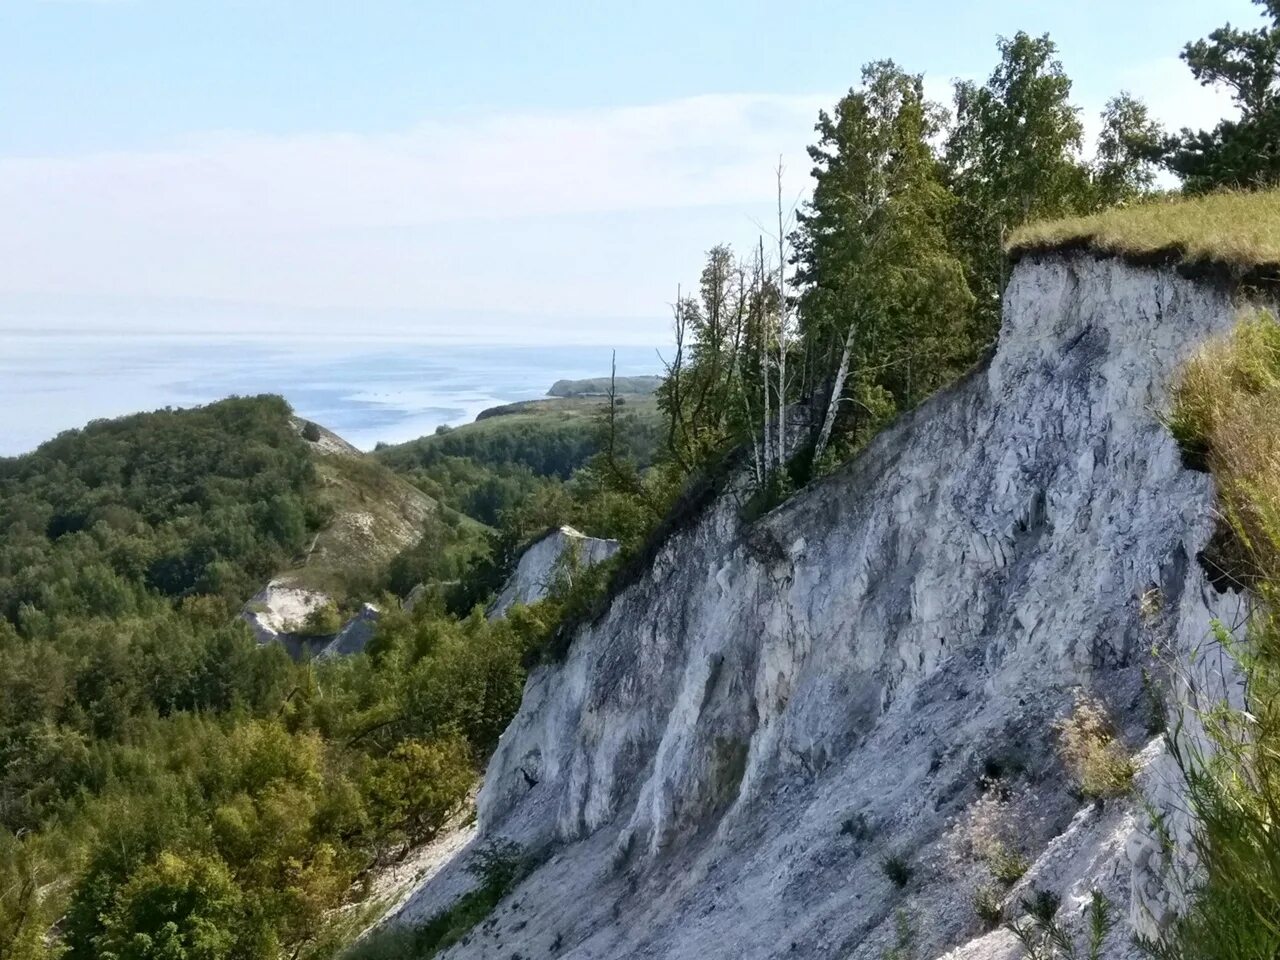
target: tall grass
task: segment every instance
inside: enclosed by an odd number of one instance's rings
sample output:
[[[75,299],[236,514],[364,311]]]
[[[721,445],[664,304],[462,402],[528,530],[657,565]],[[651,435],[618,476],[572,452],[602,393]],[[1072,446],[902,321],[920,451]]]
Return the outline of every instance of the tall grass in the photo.
[[[1196,818],[1191,844],[1198,877],[1190,907],[1159,944],[1146,944],[1150,953],[1162,960],[1243,960],[1280,957],[1280,397],[1280,325],[1269,314],[1259,313],[1245,318],[1231,335],[1207,345],[1186,367],[1175,389],[1170,426],[1186,450],[1211,470],[1217,482],[1221,509],[1239,566],[1237,579],[1248,585],[1253,604],[1245,643],[1235,643],[1226,628],[1219,628],[1219,638],[1236,658],[1245,681],[1243,706],[1221,704],[1199,717],[1207,737],[1207,750],[1176,729],[1169,740],[1186,779],[1188,804]]]

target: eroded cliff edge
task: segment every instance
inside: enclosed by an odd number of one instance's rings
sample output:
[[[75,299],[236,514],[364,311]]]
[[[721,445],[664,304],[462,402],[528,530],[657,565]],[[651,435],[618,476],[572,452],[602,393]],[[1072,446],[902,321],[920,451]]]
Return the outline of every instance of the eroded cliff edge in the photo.
[[[1128,956],[1134,929],[1153,933],[1177,899],[1142,804],[1177,806],[1176,783],[1147,724],[1153,644],[1168,664],[1205,646],[1213,617],[1233,620],[1241,599],[1213,589],[1196,559],[1213,530],[1211,482],[1186,468],[1158,416],[1179,360],[1234,319],[1232,290],[1165,271],[1079,255],[1025,258],[1011,277],[999,347],[987,363],[886,431],[857,459],[753,525],[743,525],[735,497],[727,495],[666,544],[645,576],[621,593],[601,620],[579,631],[563,664],[541,668],[530,677],[521,709],[491,762],[479,800],[481,833],[552,851],[547,861],[449,957],[881,957],[906,917],[918,956],[1016,956],[1007,932],[984,933],[971,899],[989,868],[965,852],[958,836],[993,771],[1008,782],[1008,814],[1033,865],[1007,898],[1038,888],[1059,894],[1068,920],[1093,888],[1102,890],[1126,919],[1108,941],[1106,956]],[[1052,727],[1083,687],[1106,703],[1142,762],[1138,796],[1098,805],[1081,801],[1055,755]],[[446,871],[407,906],[403,919],[423,918],[448,900],[459,880]],[[911,878],[901,889],[881,869],[887,855],[910,864]]]

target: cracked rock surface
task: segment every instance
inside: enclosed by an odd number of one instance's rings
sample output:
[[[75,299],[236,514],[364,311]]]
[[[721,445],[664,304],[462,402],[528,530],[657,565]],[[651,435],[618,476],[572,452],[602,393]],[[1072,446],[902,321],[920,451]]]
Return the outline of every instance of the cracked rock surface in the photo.
[[[1235,620],[1241,598],[1210,586],[1196,558],[1213,531],[1212,484],[1206,475],[1186,470],[1159,418],[1176,365],[1203,339],[1230,326],[1235,312],[1229,291],[1164,270],[1067,255],[1024,259],[1013,272],[999,347],[985,364],[889,428],[853,461],[752,525],[743,525],[735,497],[727,494],[663,547],[648,573],[617,596],[606,615],[577,633],[564,663],[538,668],[528,679],[523,704],[492,759],[479,799],[480,837],[507,837],[547,857],[487,921],[445,956],[473,958],[879,958],[908,932],[914,956],[994,960],[1019,955],[1011,934],[986,929],[974,909],[975,893],[993,884],[991,866],[965,837],[985,801],[1029,869],[998,893],[1012,916],[1036,889],[1061,897],[1060,920],[1074,926],[1092,890],[1104,892],[1122,921],[1107,941],[1106,957],[1131,957],[1133,932],[1157,932],[1177,903],[1171,866],[1148,835],[1142,797],[1170,810],[1179,802],[1177,777],[1149,720],[1153,644],[1175,665],[1208,643],[1211,619]],[[1056,753],[1054,727],[1083,689],[1106,705],[1136,758],[1138,794],[1098,804],[1084,802]],[[468,885],[465,853],[408,901],[398,920],[424,920]],[[1170,709],[1214,679],[1195,677],[1172,685]],[[888,877],[889,858],[908,868],[902,886]]]

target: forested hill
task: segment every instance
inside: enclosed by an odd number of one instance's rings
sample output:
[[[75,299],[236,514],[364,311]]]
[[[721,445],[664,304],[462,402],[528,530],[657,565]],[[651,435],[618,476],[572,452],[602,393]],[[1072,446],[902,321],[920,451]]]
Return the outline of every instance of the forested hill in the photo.
[[[237,616],[244,601],[274,575],[344,577],[353,599],[374,599],[400,578],[406,587],[461,566],[478,542],[479,526],[451,516],[387,469],[316,426],[298,420],[279,397],[263,396],[103,421],[61,435],[30,454],[0,461],[0,958],[327,957],[366,917],[358,903],[367,877],[430,837],[461,807],[481,765],[519,701],[524,661],[542,633],[535,621],[489,624],[481,616],[447,617],[435,601],[421,603],[412,620],[389,604],[369,654],[341,662],[293,663],[278,644],[259,646]],[[391,532],[382,544],[352,540],[352,532]]]
[[[118,616],[147,608],[149,594],[173,599],[203,594],[236,607],[279,574],[329,592],[342,604],[368,599],[384,585],[385,568],[396,555],[414,545],[433,521],[456,529],[466,522],[323,428],[296,419],[283,398],[263,396],[230,399],[196,409],[166,410],[101,421],[62,434],[29,454],[0,462],[0,614],[15,624],[39,616]]]
[[[303,549],[327,518],[320,504],[317,474],[307,443],[292,425],[290,407],[277,396],[232,399],[193,410],[163,410],[90,425],[61,434],[32,453],[0,461],[0,613],[13,624],[56,616],[117,616],[149,608],[155,594],[173,598],[202,593],[240,602]]]
[[[537,509],[538,502],[563,501],[564,485],[577,475],[579,488],[600,473],[584,469],[607,448],[609,403],[600,397],[574,396],[513,403],[485,410],[475,422],[454,428],[441,427],[435,434],[402,444],[381,447],[373,454],[378,461],[401,473],[433,499],[493,527],[503,526],[514,512],[533,510],[539,517],[519,526],[525,534],[568,521],[598,535],[615,536],[618,531],[593,525],[590,518],[560,503],[551,510]],[[615,455],[642,470],[652,465],[662,441],[664,424],[656,396],[641,395],[618,398],[614,422]],[[581,500],[584,490],[568,491]]]

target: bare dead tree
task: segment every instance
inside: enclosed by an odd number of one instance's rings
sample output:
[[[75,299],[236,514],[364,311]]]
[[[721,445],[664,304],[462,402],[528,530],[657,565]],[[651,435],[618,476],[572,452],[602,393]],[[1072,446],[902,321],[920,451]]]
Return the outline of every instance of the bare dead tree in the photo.
[[[667,381],[670,385],[668,393],[670,407],[667,440],[668,452],[684,471],[688,473],[689,467],[679,447],[679,434],[683,433],[684,423],[682,380],[684,361],[684,349],[687,327],[687,318],[684,311],[682,288],[678,285],[677,296],[673,309],[673,329],[676,349],[673,360],[669,362],[662,360]]]

